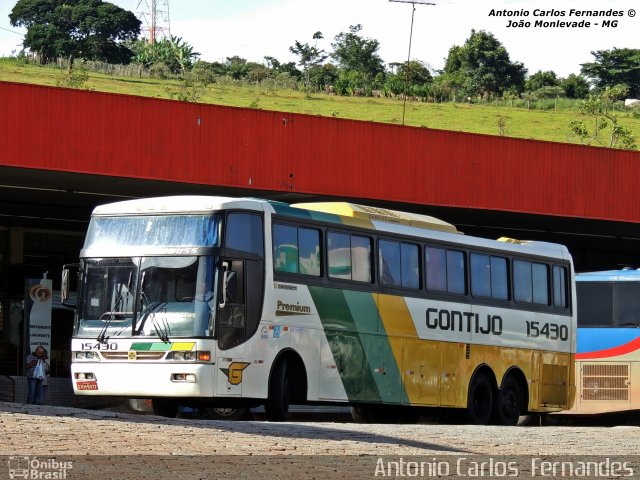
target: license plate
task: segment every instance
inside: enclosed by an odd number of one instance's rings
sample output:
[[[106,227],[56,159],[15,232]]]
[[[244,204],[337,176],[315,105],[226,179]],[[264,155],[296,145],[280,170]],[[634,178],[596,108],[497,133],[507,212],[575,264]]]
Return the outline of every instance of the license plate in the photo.
[[[96,381],[91,381],[89,382],[77,382],[76,385],[78,390],[98,390],[98,386]]]

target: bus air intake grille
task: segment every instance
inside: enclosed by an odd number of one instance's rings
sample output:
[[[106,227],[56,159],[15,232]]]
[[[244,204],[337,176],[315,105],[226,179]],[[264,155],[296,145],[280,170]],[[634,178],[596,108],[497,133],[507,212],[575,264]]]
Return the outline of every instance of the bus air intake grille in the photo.
[[[542,377],[542,381],[541,404],[549,406],[557,406],[566,407],[567,402],[568,384],[568,367],[560,365],[543,364]]]
[[[471,350],[471,346],[470,344],[466,344],[465,349],[465,359],[470,359]]]
[[[130,355],[130,352],[102,352],[102,357],[106,360],[123,360],[127,361],[138,360],[158,360],[163,358],[166,352],[160,351],[156,352],[152,351],[136,351],[134,356]]]
[[[582,401],[629,401],[629,364],[605,364],[586,364],[582,366]]]

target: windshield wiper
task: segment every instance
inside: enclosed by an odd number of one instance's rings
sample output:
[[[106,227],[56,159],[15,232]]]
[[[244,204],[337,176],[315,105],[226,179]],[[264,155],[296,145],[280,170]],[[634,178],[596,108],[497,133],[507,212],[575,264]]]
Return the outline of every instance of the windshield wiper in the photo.
[[[164,325],[160,325],[156,320],[156,311],[152,314],[152,324],[156,332],[161,340],[165,343],[169,343],[169,336],[170,330],[169,323],[164,315],[161,319]],[[165,309],[162,313],[166,313]]]
[[[165,343],[169,343],[169,339],[170,329],[169,324],[165,317],[162,317],[163,326],[156,319],[156,314],[162,310],[165,310],[161,313],[166,313],[165,306],[168,304],[165,302],[152,302],[140,313],[139,318],[141,319],[140,326],[137,331],[138,334],[141,334],[147,320],[150,318],[153,326],[160,339]]]
[[[108,338],[106,334],[111,323],[119,314],[122,315],[128,313],[124,311],[123,312],[122,308],[124,301],[124,295],[123,291],[125,286],[124,284],[120,284],[118,289],[117,296],[114,306],[113,310],[109,312],[104,312],[109,315],[104,325],[96,339],[99,343],[104,343]],[[128,292],[132,291],[130,287],[131,287],[133,272],[130,272],[126,287]]]

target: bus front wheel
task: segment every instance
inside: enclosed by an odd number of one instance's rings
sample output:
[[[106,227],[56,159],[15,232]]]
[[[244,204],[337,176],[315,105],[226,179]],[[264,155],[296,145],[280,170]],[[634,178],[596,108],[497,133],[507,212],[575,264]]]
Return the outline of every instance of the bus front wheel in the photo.
[[[270,385],[268,398],[265,404],[265,411],[267,420],[272,421],[284,421],[289,419],[289,406],[291,395],[291,389],[288,371],[288,365],[286,360],[281,360],[276,366],[272,374]]]
[[[479,425],[487,425],[491,418],[493,407],[493,390],[490,382],[487,376],[482,373],[477,373],[472,379],[469,386],[467,409],[467,418],[469,423]]]

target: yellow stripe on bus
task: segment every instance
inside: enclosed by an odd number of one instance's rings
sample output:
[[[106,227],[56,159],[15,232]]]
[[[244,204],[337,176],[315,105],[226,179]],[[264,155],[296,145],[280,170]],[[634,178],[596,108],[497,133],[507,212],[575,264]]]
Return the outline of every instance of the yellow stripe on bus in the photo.
[[[173,343],[170,350],[175,351],[177,350],[182,351],[191,351],[193,350],[195,346],[195,342],[183,342],[179,343]]]

